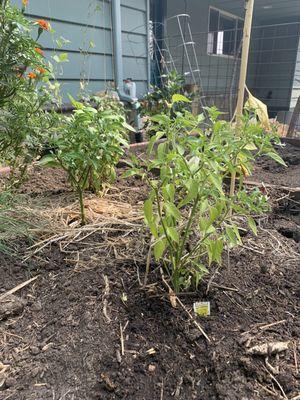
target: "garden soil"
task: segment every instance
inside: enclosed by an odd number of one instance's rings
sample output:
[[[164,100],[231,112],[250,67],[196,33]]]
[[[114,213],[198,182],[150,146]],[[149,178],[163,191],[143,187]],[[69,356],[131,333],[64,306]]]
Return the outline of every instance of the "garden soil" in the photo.
[[[24,255],[30,243],[25,239],[17,239],[18,256],[0,253],[0,400],[7,400],[170,400],[240,400],[297,399],[300,393],[300,336],[299,203],[277,189],[268,192],[273,205],[272,213],[256,219],[260,232],[256,238],[247,230],[242,231],[244,246],[225,254],[222,267],[213,267],[210,275],[203,280],[198,292],[181,294],[180,299],[185,309],[177,302],[176,307],[172,307],[169,294],[161,280],[159,268],[152,264],[147,286],[142,285],[145,269],[146,251],[144,261],[125,258],[121,263],[112,250],[105,259],[97,256],[97,248],[86,252],[79,268],[74,267],[74,259],[55,242],[24,262]],[[289,165],[284,170],[271,161],[260,160],[251,179],[256,181],[294,187],[300,187],[300,150],[288,145],[281,153]],[[47,198],[60,203],[70,191],[65,176],[61,171],[34,169],[28,182],[21,191],[42,204]],[[120,179],[116,184],[120,192],[126,192],[126,201],[133,205],[142,205],[148,190],[138,179],[130,178],[127,182]],[[210,301],[211,316],[196,318],[211,341],[206,340],[185,311],[192,311],[194,301]],[[16,292],[1,299],[9,290],[32,277],[38,278]],[[251,348],[265,344],[269,345],[265,355],[252,354]],[[272,354],[270,343],[283,343],[288,349]],[[101,232],[92,241],[103,240]],[[88,237],[85,246],[93,239]]]

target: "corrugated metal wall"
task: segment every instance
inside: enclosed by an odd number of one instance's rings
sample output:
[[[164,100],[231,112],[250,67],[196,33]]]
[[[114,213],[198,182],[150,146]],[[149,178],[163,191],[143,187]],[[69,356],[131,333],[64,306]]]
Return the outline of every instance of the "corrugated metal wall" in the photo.
[[[111,0],[29,0],[28,6],[26,10],[28,17],[35,19],[42,18],[50,22],[55,34],[44,33],[39,41],[45,50],[46,56],[50,58],[54,48],[57,54],[64,52],[68,53],[69,62],[57,65],[57,79],[61,83],[65,101],[68,93],[76,97],[80,87],[80,79],[85,78],[88,82],[88,90],[93,93],[103,90],[114,77],[113,68],[113,51],[111,25]],[[148,72],[147,27],[148,0],[122,0],[122,27],[124,71],[124,78],[129,77],[136,81],[138,94],[142,94],[147,90]],[[60,36],[70,41],[70,43],[66,43],[59,49],[56,41]],[[12,0],[15,4],[20,5],[22,0]]]

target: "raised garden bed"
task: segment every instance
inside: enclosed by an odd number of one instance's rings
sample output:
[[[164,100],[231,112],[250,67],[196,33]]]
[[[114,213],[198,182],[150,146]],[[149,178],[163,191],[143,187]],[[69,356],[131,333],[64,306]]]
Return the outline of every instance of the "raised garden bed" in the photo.
[[[257,220],[259,226],[257,238],[248,231],[243,232],[243,245],[225,255],[222,268],[213,267],[211,273],[203,281],[198,292],[182,294],[180,298],[186,309],[191,310],[194,301],[205,300],[211,302],[211,316],[197,319],[209,338],[208,342],[180,306],[173,308],[163,284],[157,284],[160,269],[153,263],[147,286],[143,286],[149,236],[144,230],[140,211],[148,190],[139,179],[118,180],[101,201],[89,195],[87,201],[91,223],[79,235],[75,228],[78,214],[74,199],[63,172],[49,169],[32,171],[30,181],[19,191],[22,201],[32,220],[45,221],[40,233],[45,241],[40,241],[30,248],[31,243],[20,237],[10,244],[17,249],[18,256],[0,254],[1,284],[0,302],[1,363],[7,367],[0,377],[0,398],[19,400],[81,400],[120,399],[151,400],[155,399],[240,400],[297,399],[300,391],[299,376],[300,361],[299,278],[299,202],[279,187],[300,188],[300,149],[289,144],[281,153],[289,168],[278,167],[275,162],[262,159],[256,166],[254,176],[249,178],[252,182],[264,182],[273,207],[273,212]],[[276,354],[254,355],[249,351],[253,346],[288,341],[288,349]],[[6,292],[36,275],[35,280],[13,294],[1,299]]]

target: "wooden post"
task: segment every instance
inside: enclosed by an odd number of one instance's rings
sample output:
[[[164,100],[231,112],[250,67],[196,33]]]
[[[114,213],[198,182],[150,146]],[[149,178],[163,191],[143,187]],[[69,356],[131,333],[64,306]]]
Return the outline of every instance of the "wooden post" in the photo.
[[[300,116],[300,96],[299,96],[295,107],[293,112],[286,137],[290,137],[291,138],[293,137],[297,121]]]
[[[245,9],[246,9],[244,26],[243,37],[242,53],[241,58],[241,65],[239,81],[238,94],[236,113],[237,123],[242,114],[243,114],[244,98],[245,89],[247,73],[249,53],[251,33],[253,14],[254,4],[254,0],[246,0]]]
[[[254,0],[245,0],[245,19],[243,33],[242,53],[241,58],[241,64],[239,81],[238,92],[237,104],[236,111],[236,122],[238,128],[243,114],[244,100],[246,82],[249,54],[251,32],[253,15],[254,5]],[[234,172],[231,177],[230,194],[232,196],[234,195],[236,174]]]

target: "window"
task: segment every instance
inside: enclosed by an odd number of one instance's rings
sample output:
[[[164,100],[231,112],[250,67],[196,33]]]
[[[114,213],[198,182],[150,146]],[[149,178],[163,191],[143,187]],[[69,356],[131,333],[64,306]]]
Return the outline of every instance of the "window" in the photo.
[[[233,56],[239,53],[241,41],[242,41],[243,24],[243,20],[235,16],[226,13],[221,11],[214,8],[210,8],[209,19],[209,30],[208,37],[207,50],[208,54],[215,55],[220,55]]]

